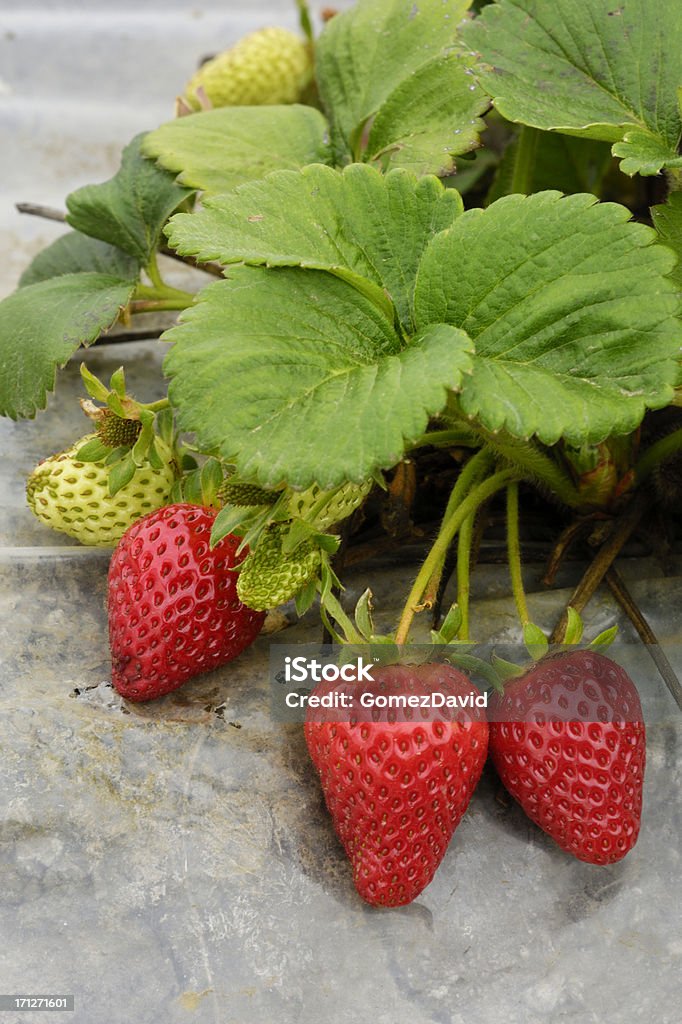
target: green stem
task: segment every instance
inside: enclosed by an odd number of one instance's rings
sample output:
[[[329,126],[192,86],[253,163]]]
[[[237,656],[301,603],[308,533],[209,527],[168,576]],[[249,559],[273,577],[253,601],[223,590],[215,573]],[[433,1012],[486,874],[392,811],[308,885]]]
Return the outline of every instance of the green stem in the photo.
[[[170,407],[170,403],[168,398],[164,398],[155,402],[144,405],[143,408],[151,412],[155,413],[163,410]]]
[[[154,287],[160,292],[166,287],[159,270],[157,256],[155,250],[151,254],[149,261],[145,269]]]
[[[340,603],[330,589],[322,598],[324,607],[342,629],[346,639],[348,642],[361,645],[368,642],[359,632],[344,611]]]
[[[641,484],[660,465],[682,451],[682,428],[679,428],[656,442],[647,449],[638,461],[635,467],[635,480],[637,485]]]
[[[535,165],[535,159],[539,134],[538,129],[523,125],[520,131],[516,145],[514,167],[510,189],[510,194],[517,194],[530,195],[533,189],[533,176]]]
[[[459,427],[428,432],[423,434],[409,447],[410,451],[424,446],[447,447],[478,447],[480,442],[475,433],[465,425]]]
[[[667,168],[665,171],[665,175],[668,187],[668,193],[670,193],[682,191],[682,170],[675,168]]]
[[[468,517],[476,512],[480,505],[513,480],[518,479],[518,474],[515,470],[507,469],[496,473],[474,488],[455,509],[445,516],[438,535],[413,584],[400,620],[396,634],[396,644],[401,645],[406,642],[410,627],[422,596],[438,566],[443,564],[449,547],[457,532]]]
[[[530,621],[526,597],[523,584],[519,528],[519,512],[518,481],[508,484],[507,491],[507,539],[508,561],[514,600],[522,627]]]
[[[461,503],[474,486],[479,483],[485,477],[493,462],[492,454],[485,450],[481,450],[471,457],[460,472],[451,494],[443,517],[443,521],[448,518]],[[427,604],[433,601],[438,593],[441,579],[447,555],[447,549],[441,561],[437,563],[424,593],[428,595]]]
[[[310,44],[314,43],[314,34],[307,0],[296,0],[296,4],[298,9],[300,27]]]
[[[133,294],[133,301],[140,300],[149,300],[153,301],[162,300],[174,300],[179,302],[183,301],[183,307],[175,307],[178,308],[185,308],[193,303],[195,296],[193,293],[183,290],[170,287],[161,282],[159,285],[155,284],[151,286],[140,283],[138,283]]]
[[[522,441],[511,437],[503,432],[495,433],[477,424],[468,425],[495,454],[517,469],[519,478],[524,478],[541,486],[548,490],[564,504],[572,508],[581,507],[581,497],[572,480],[556,461],[546,454],[533,441]]]
[[[469,642],[469,619],[471,564],[472,544],[476,517],[473,513],[464,522],[459,530],[457,557],[457,604],[461,612],[462,619],[458,638],[464,642]]]
[[[188,308],[191,303],[183,299],[163,298],[165,299],[135,299],[130,303],[129,308],[130,312],[134,315],[150,312],[181,310]]]

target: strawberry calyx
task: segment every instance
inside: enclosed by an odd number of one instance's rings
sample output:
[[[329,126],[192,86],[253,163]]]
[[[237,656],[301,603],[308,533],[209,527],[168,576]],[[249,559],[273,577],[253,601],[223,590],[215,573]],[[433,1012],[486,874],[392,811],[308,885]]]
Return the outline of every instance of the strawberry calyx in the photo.
[[[574,608],[569,605],[566,612],[567,620],[563,641],[559,644],[551,645],[543,631],[533,623],[526,623],[523,630],[523,640],[530,660],[520,665],[500,657],[494,650],[491,654],[490,665],[492,671],[491,680],[494,690],[499,694],[503,694],[506,684],[524,675],[536,665],[572,650],[586,650],[605,651],[615,639],[618,631],[617,624],[602,631],[587,644],[581,646],[584,629],[582,618]]]
[[[127,394],[123,366],[113,373],[108,388],[82,363],[80,369],[82,381],[90,397],[81,401],[82,410],[96,425],[96,432],[76,452],[77,459],[84,463],[102,463],[109,468],[109,492],[112,497],[131,481],[136,471],[146,465],[159,471],[165,462],[157,440],[161,440],[173,453],[177,468],[181,466],[182,459],[177,447],[177,439],[172,415],[167,399],[148,404],[140,403]]]
[[[491,688],[502,689],[497,672],[486,661],[471,653],[476,646],[458,639],[462,621],[461,609],[453,603],[439,629],[430,631],[430,643],[398,643],[395,633],[380,633],[376,630],[373,617],[372,591],[368,589],[361,595],[355,607],[352,617],[347,614],[333,591],[334,579],[323,574],[323,581],[320,587],[320,610],[323,621],[338,650],[339,664],[356,661],[359,654],[369,655],[374,663],[385,666],[396,665],[425,665],[444,662],[485,680]]]

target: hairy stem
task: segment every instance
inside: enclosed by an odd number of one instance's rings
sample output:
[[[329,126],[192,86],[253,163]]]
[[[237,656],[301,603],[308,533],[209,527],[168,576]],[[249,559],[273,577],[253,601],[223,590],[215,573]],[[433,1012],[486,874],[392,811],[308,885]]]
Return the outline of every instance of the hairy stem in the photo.
[[[475,513],[466,518],[459,531],[457,555],[457,604],[460,609],[462,617],[459,635],[459,639],[465,642],[469,641],[469,615],[470,605],[472,546],[476,517]]]
[[[531,441],[520,441],[503,434],[494,434],[482,428],[477,428],[481,437],[494,452],[517,470],[519,476],[537,484],[549,491],[564,504],[570,507],[580,507],[581,498],[572,480],[556,461],[546,454]]]
[[[682,428],[679,428],[651,445],[642,455],[635,466],[635,480],[637,485],[645,481],[658,466],[682,451]]]
[[[523,583],[519,528],[519,505],[518,482],[511,482],[507,488],[507,544],[509,568],[513,595],[517,611],[522,627],[530,621],[526,597]]]
[[[493,456],[487,451],[481,450],[470,458],[461,471],[451,493],[443,518],[443,522],[450,516],[461,503],[466,496],[486,475],[493,463]],[[446,549],[441,560],[437,563],[425,589],[423,601],[427,607],[431,607],[439,592],[443,572],[448,553]]]
[[[450,544],[462,525],[470,515],[475,514],[477,509],[494,494],[519,477],[514,470],[509,469],[497,472],[473,489],[458,506],[446,513],[438,535],[413,584],[400,620],[396,634],[396,643],[400,645],[406,642],[411,624],[423,594],[437,568],[443,564]]]
[[[26,202],[20,202],[15,204],[15,208],[20,213],[36,216],[45,219],[64,223],[66,220],[66,213],[61,210],[41,204]]]
[[[481,443],[475,432],[463,424],[454,428],[426,432],[410,445],[409,450],[414,450],[421,447],[431,446],[438,447],[478,447]]]
[[[157,256],[155,251],[152,251],[149,261],[145,269],[154,288],[158,294],[163,293],[166,287],[165,283],[162,278],[159,270]]]
[[[670,193],[682,191],[682,170],[677,168],[667,168],[665,171],[666,182],[668,187],[668,193]]]
[[[532,191],[533,174],[535,166],[535,158],[539,134],[539,130],[525,125],[521,129],[517,140],[512,180],[510,186],[510,194],[518,194],[529,195]]]
[[[186,309],[191,303],[185,299],[175,298],[165,298],[163,299],[134,299],[129,305],[128,310],[134,315],[151,312],[182,310]]]
[[[140,300],[172,300],[183,303],[183,306],[173,307],[174,308],[185,308],[193,303],[195,296],[193,293],[166,285],[159,277],[158,282],[151,286],[139,283],[136,286],[133,297],[133,301]]]
[[[164,398],[155,402],[144,405],[144,408],[149,411],[155,413],[163,410],[170,407],[170,403],[168,398]]]

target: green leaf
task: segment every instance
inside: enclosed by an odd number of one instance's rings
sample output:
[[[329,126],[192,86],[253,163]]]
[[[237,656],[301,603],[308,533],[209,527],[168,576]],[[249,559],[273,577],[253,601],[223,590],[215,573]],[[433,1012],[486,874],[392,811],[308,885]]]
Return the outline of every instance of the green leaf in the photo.
[[[226,536],[232,533],[244,520],[248,516],[248,512],[243,508],[239,508],[229,505],[221,509],[213,524],[211,536],[211,546],[214,547]],[[186,500],[192,500],[201,505],[201,491],[199,490],[198,498],[194,499],[187,498]]]
[[[81,363],[80,368],[80,372],[83,383],[90,397],[101,402],[106,402],[109,395],[109,389],[90,371],[85,363]]]
[[[536,625],[530,622],[523,624],[523,641],[529,653],[534,660],[538,660],[547,653],[549,646],[547,638],[544,632]]]
[[[123,151],[120,169],[113,178],[101,184],[84,186],[67,196],[68,222],[83,233],[105,241],[132,255],[143,264],[147,263],[158,244],[162,229],[168,218],[191,192],[174,182],[173,177],[142,155],[141,148],[144,134],[139,134]]]
[[[588,192],[600,197],[603,180],[612,165],[612,157],[608,143],[586,138],[573,137],[549,132],[538,132],[534,156],[530,192],[537,192],[553,188],[566,194]],[[488,204],[512,191],[513,174],[518,144],[515,140],[505,151],[487,199]]]
[[[164,468],[164,462],[158,450],[155,437],[153,438],[149,446],[147,454],[147,460],[152,469],[161,470]]]
[[[99,462],[110,454],[112,450],[110,446],[106,445],[98,436],[88,441],[77,451],[76,456],[77,460],[83,462]]]
[[[491,655],[491,665],[499,680],[504,681],[522,676],[525,671],[525,669],[507,660],[503,659],[493,652]]]
[[[152,421],[144,424],[132,448],[131,453],[132,459],[136,467],[142,467],[149,460],[150,450],[154,440],[154,435]]]
[[[127,416],[127,412],[117,392],[112,390],[108,394],[106,399],[108,407],[118,416],[124,420]]]
[[[372,122],[363,159],[378,163],[384,170],[393,167],[405,168],[418,175],[431,173],[443,177],[455,171],[455,157],[468,152],[479,145],[479,136],[485,126],[479,115],[489,107],[489,99],[470,74],[471,57],[450,52],[437,57],[422,66],[396,88],[379,110]]]
[[[78,347],[91,345],[102,332],[111,327],[131,297],[134,285],[131,281],[100,273],[71,273],[23,287],[0,303],[0,414],[14,418],[34,416],[37,410],[45,407],[47,392],[54,389],[57,368],[63,367]]]
[[[670,402],[680,347],[679,303],[674,284],[664,276],[673,268],[673,253],[656,243],[653,230],[629,221],[629,211],[615,204],[596,204],[595,197],[581,194],[563,198],[557,192],[542,192],[529,197],[509,196],[482,210],[470,210],[431,242],[422,259],[415,291],[415,313],[419,326],[441,321],[463,329],[474,341],[473,375],[465,378],[459,399],[460,411],[495,432],[503,428],[519,439],[535,435],[548,445],[563,437],[572,444],[597,443],[610,435],[631,432],[639,425],[646,409],[660,407]]]
[[[674,192],[669,195],[666,203],[653,207],[651,211],[653,222],[662,242],[673,250],[678,257],[678,261],[670,276],[682,290],[682,192]]]
[[[310,580],[295,596],[295,606],[297,615],[301,617],[311,608],[317,594],[317,580]]]
[[[582,638],[583,632],[583,623],[580,615],[573,606],[568,605],[566,612],[567,622],[564,636],[563,643],[569,645],[578,644]]]
[[[135,474],[137,468],[131,452],[121,460],[111,467],[109,474],[109,493],[112,497],[130,482]]]
[[[406,442],[422,433],[430,415],[443,409],[447,387],[457,387],[470,364],[470,342],[464,333],[447,326],[431,326],[405,347],[389,322],[372,303],[345,282],[321,271],[290,269],[269,270],[238,267],[228,279],[205,288],[197,304],[183,314],[181,323],[164,336],[175,343],[164,368],[171,379],[169,398],[178,411],[179,427],[196,433],[200,447],[216,451],[236,466],[241,475],[265,487],[279,487],[283,481],[298,489],[316,484],[328,490],[347,481],[361,483],[377,469],[394,465],[401,457]]]
[[[463,617],[461,609],[458,604],[453,604],[450,608],[438,631],[443,643],[449,644],[455,639],[459,632],[463,621]]]
[[[166,408],[160,411],[156,416],[156,429],[159,435],[166,444],[170,447],[174,447],[175,436],[174,419],[172,409]]]
[[[82,272],[92,272],[106,274],[126,280],[135,281],[139,275],[140,261],[118,248],[100,240],[73,230],[60,237],[36,256],[20,278],[19,287],[22,287],[67,274]]]
[[[444,124],[446,129],[439,154],[430,144],[427,150],[437,161],[424,169],[433,172],[443,165],[443,152],[464,152],[472,146],[463,139],[461,150],[453,132],[471,127],[470,122],[486,105],[473,80],[467,82],[470,105],[462,110],[460,85],[465,69],[454,64],[438,72],[438,58],[446,58],[452,49],[457,25],[469,8],[469,0],[418,0],[360,0],[352,8],[329,21],[318,40],[316,50],[316,70],[320,97],[331,122],[337,161],[364,159],[372,152],[364,152],[363,130],[371,117],[379,122],[375,137],[381,149],[391,143],[406,144],[406,137],[428,131],[432,116],[434,126]],[[458,78],[453,89],[452,73]]]
[[[599,633],[590,643],[588,646],[589,649],[604,649],[609,647],[615,640],[618,630],[618,626],[615,625]]]
[[[328,139],[329,127],[323,115],[311,107],[299,105],[253,107],[227,107],[186,116],[167,123],[146,136],[142,147],[147,156],[157,158],[162,166],[180,175],[178,180],[186,185],[211,192],[225,192],[244,182],[261,178],[274,168],[297,169],[311,163],[332,163],[332,155]]]
[[[383,176],[375,169],[356,163],[341,172],[317,164],[298,172],[282,171],[271,174],[265,180],[244,185],[231,194],[208,198],[201,212],[174,216],[167,231],[172,246],[182,255],[192,255],[203,261],[216,260],[225,264],[240,262],[273,266],[298,266],[332,271],[374,298],[380,307],[385,303],[385,291],[396,306],[401,322],[410,330],[413,287],[419,260],[430,238],[453,223],[463,210],[461,198],[454,189],[447,189],[434,177],[418,179],[400,169]],[[367,281],[377,286],[378,298],[367,287]]]
[[[582,135],[614,143],[613,155],[623,158],[622,169],[626,174],[655,174],[664,167],[682,167],[678,149],[682,127],[677,91],[682,77],[682,20],[677,4],[664,0],[537,0],[500,0],[462,30],[463,40],[481,55],[479,78],[494,100],[495,107],[508,119],[539,128]]]
[[[117,463],[125,456],[129,453],[130,449],[126,446],[121,446],[109,451],[109,453],[103,461],[105,466],[111,466]]]
[[[114,371],[110,379],[110,388],[122,399],[126,396],[125,377],[125,371],[123,365]]]
[[[625,133],[622,141],[613,145],[612,150],[614,156],[621,159],[620,169],[623,173],[631,176],[637,173],[644,175],[654,175],[664,168],[682,168],[682,158],[673,147],[672,143],[655,135],[644,129],[636,128]]]
[[[104,460],[104,466],[115,466],[117,462],[120,462],[131,450],[124,444],[121,445],[115,449],[111,449],[109,455]]]
[[[201,470],[198,468],[185,473],[182,479],[182,499],[188,503],[201,505],[203,500],[201,486]],[[226,529],[225,534],[231,531]],[[216,539],[215,543],[219,542]]]
[[[216,501],[217,493],[224,482],[224,476],[222,467],[219,461],[214,458],[209,458],[202,467],[200,475],[201,489],[203,499],[202,503],[208,505],[213,505]]]

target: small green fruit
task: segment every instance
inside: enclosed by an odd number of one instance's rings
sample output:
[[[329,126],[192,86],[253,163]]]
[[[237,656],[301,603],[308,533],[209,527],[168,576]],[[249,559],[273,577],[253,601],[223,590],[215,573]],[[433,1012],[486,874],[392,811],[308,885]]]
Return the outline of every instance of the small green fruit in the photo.
[[[217,496],[222,505],[233,505],[240,508],[257,508],[273,504],[278,496],[276,492],[266,490],[254,484],[235,482],[228,479],[218,491]]]
[[[320,569],[322,556],[319,546],[311,539],[305,540],[292,553],[284,553],[282,549],[283,540],[289,528],[289,523],[276,523],[268,526],[259,539],[257,546],[247,557],[240,570],[237,583],[237,591],[240,600],[249,607],[258,611],[272,609],[291,599],[309,582],[315,578]]]
[[[346,483],[333,490],[325,491],[315,485],[302,492],[294,493],[289,504],[289,513],[292,518],[297,518],[309,522],[321,532],[327,530],[348,517],[362,504],[372,488],[372,480],[358,484]]]
[[[212,107],[289,104],[298,102],[312,80],[313,66],[310,48],[302,38],[283,28],[266,28],[246,35],[232,47],[204,64],[191,79],[185,90],[184,98],[192,109],[197,111],[208,106]]]
[[[168,504],[176,473],[172,451],[158,436],[155,440],[155,446],[163,464],[159,470],[147,464],[136,469],[131,480],[112,497],[109,493],[109,467],[102,462],[79,462],[76,455],[85,443],[96,438],[96,433],[81,438],[69,448],[42,461],[33,471],[27,480],[27,498],[30,508],[38,518],[53,529],[65,533],[85,545],[98,546],[114,546],[135,519]]]

